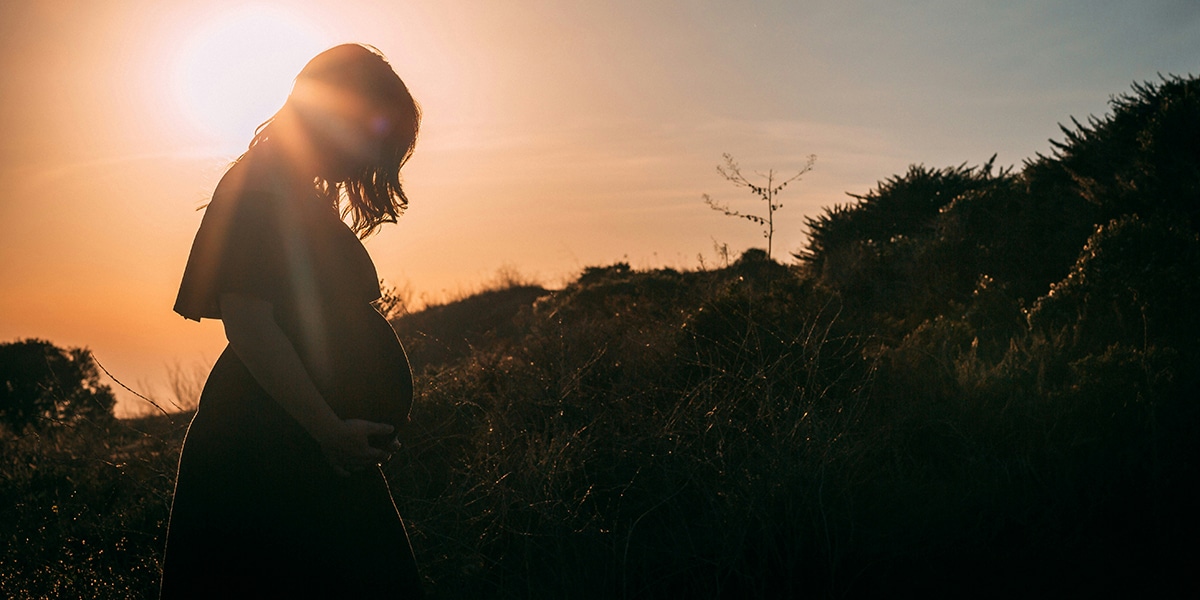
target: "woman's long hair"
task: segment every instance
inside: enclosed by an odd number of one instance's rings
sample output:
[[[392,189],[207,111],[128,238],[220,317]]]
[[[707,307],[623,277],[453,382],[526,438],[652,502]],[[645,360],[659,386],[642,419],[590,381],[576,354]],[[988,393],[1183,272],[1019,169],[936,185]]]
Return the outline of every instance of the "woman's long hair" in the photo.
[[[401,183],[400,170],[412,155],[419,131],[421,112],[406,86],[382,54],[375,48],[358,44],[343,44],[324,51],[309,61],[296,78],[294,87],[283,107],[270,119],[258,127],[248,149],[271,138],[276,129],[289,123],[304,127],[315,120],[326,119],[340,104],[363,103],[383,112],[383,120],[366,124],[378,134],[382,145],[379,154],[371,164],[337,180],[318,177],[313,181],[317,192],[348,220],[353,231],[361,238],[367,237],[385,223],[395,222],[407,207],[408,200]]]

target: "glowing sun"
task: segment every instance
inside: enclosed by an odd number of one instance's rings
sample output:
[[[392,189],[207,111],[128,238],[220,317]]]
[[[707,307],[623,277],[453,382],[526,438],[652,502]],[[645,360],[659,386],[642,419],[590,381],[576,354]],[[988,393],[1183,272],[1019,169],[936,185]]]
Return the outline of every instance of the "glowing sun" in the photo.
[[[290,90],[293,79],[307,61],[329,45],[319,31],[284,10],[267,6],[253,5],[231,10],[197,26],[182,42],[173,73],[175,94],[185,116],[203,132],[215,138],[224,148],[244,148],[256,127],[269,117],[282,105]]]

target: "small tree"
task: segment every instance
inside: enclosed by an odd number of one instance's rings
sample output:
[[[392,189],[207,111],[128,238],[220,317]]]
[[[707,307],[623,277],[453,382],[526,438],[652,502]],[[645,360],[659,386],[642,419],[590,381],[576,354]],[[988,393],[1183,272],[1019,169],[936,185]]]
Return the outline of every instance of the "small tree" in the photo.
[[[62,349],[45,340],[28,339],[9,343],[0,343],[0,422],[9,425],[18,433],[28,426],[38,427],[57,422],[73,422],[82,420],[107,421],[112,419],[115,399],[109,387],[100,383],[98,370],[90,352],[82,348]]]
[[[809,155],[803,168],[794,175],[777,183],[775,171],[769,169],[766,173],[754,172],[761,178],[766,180],[765,185],[758,185],[748,180],[741,172],[739,166],[729,153],[722,154],[726,164],[717,166],[717,171],[722,177],[740,187],[747,188],[767,204],[767,212],[765,217],[757,215],[743,213],[730,209],[728,205],[719,203],[707,194],[703,194],[704,201],[710,208],[726,215],[745,219],[760,225],[764,228],[764,237],[768,239],[767,258],[771,257],[772,252],[774,228],[773,217],[775,211],[782,207],[774,198],[790,183],[799,179],[813,168],[816,160],[816,154]]]

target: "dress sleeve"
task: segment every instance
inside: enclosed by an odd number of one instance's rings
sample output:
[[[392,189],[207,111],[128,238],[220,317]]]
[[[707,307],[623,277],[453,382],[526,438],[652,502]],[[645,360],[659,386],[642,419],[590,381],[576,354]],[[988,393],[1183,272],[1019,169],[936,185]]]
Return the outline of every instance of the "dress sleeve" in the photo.
[[[218,297],[223,293],[242,293],[263,299],[277,306],[288,298],[286,251],[287,213],[278,197],[266,192],[243,192],[233,195],[216,194],[208,207],[191,249],[174,308],[176,312],[186,318],[198,321],[202,318],[221,319]]]

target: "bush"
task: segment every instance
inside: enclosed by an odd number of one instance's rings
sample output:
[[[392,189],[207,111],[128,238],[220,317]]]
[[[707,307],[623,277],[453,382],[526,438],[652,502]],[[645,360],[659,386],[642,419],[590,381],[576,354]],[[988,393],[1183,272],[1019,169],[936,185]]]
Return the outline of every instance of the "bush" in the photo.
[[[29,427],[42,428],[56,424],[68,424],[84,421],[103,423],[112,420],[115,399],[109,387],[100,383],[97,367],[89,351],[82,348],[62,349],[47,341],[35,339],[0,344],[0,422],[18,433]]]

